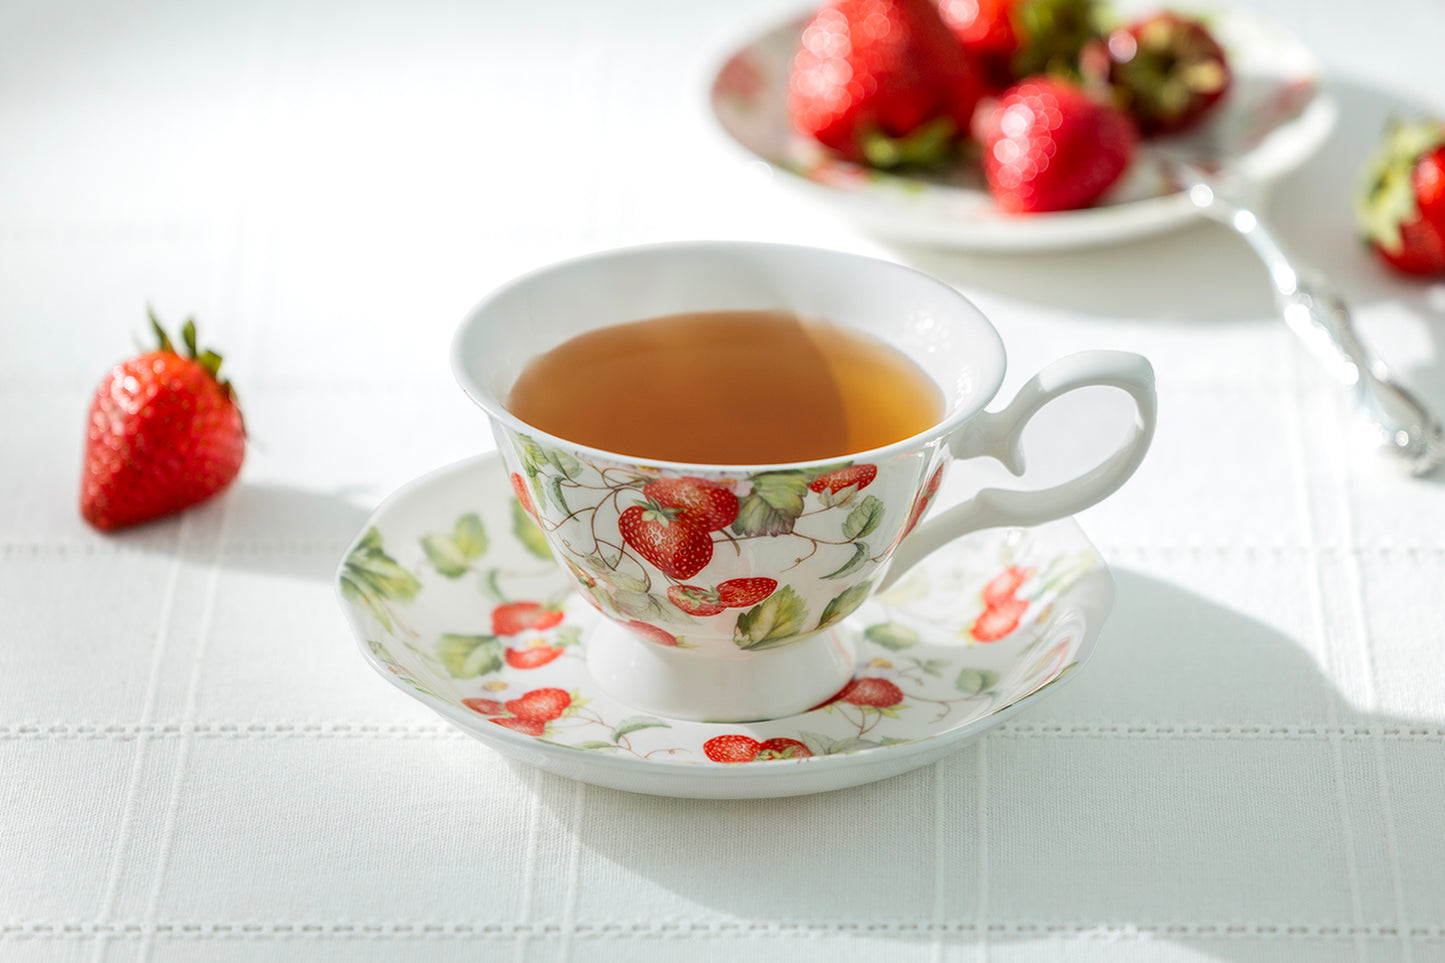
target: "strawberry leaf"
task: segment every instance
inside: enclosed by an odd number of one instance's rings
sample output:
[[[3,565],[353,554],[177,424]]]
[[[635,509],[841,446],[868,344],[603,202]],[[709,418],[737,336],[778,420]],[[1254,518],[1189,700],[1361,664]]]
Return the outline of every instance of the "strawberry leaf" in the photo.
[[[731,527],[734,533],[741,536],[776,536],[790,534],[793,530],[797,516],[783,513],[774,508],[761,496],[753,494],[743,497],[740,501],[739,512]]]
[[[483,523],[479,515],[474,512],[460,517],[455,526],[452,538],[461,556],[470,561],[475,561],[485,553],[489,544]]]
[[[851,540],[863,537],[873,532],[878,526],[882,518],[884,509],[882,502],[876,497],[870,494],[847,515],[842,528],[844,537]]]
[[[494,636],[480,635],[443,634],[436,643],[436,653],[451,676],[461,679],[471,678],[499,670],[503,664],[502,644]]]
[[[569,748],[600,751],[617,751],[620,747],[613,743],[598,741],[586,741],[566,746]]]
[[[864,635],[868,641],[894,651],[898,651],[911,647],[919,642],[920,637],[918,632],[906,626],[891,622],[872,625],[865,630]]]
[[[734,642],[737,647],[746,650],[765,649],[790,641],[802,630],[807,621],[806,605],[790,586],[785,586],[772,594],[767,600],[739,615],[735,625]]]
[[[578,626],[569,624],[562,626],[556,630],[554,640],[556,645],[564,647],[569,646],[574,646],[580,644],[581,638],[581,630]]]
[[[450,579],[456,579],[466,574],[470,569],[470,565],[453,538],[437,534],[428,534],[421,539],[421,545],[428,559],[439,574]]]
[[[669,723],[662,720],[646,716],[634,716],[622,721],[613,731],[611,735],[613,742],[617,742],[623,736],[633,732],[649,728],[664,727],[670,727]]]
[[[980,694],[992,688],[999,680],[998,673],[988,670],[973,668],[965,668],[960,673],[955,681],[955,688],[966,695],[971,696]]]
[[[570,510],[566,502],[562,488],[563,477],[559,476],[552,476],[549,480],[548,489],[552,497],[553,502],[564,514],[570,514]]]
[[[548,560],[552,559],[552,554],[540,529],[518,501],[512,500],[513,534],[528,551],[539,558]]]
[[[547,461],[557,468],[563,475],[570,479],[575,479],[582,471],[582,464],[573,456],[567,452],[555,449],[546,450],[545,456]]]
[[[869,549],[866,542],[859,541],[854,544],[854,554],[842,567],[822,577],[828,579],[839,578],[853,573],[863,564],[867,557]]]
[[[752,493],[780,514],[796,517],[802,513],[810,476],[801,470],[781,471],[760,473],[752,476]]]
[[[866,600],[871,586],[867,581],[851,587],[830,601],[825,608],[818,624],[818,628],[825,628],[844,619]]]
[[[380,533],[372,526],[345,561],[345,570],[363,595],[391,601],[411,601],[420,589],[419,581],[383,551]]]

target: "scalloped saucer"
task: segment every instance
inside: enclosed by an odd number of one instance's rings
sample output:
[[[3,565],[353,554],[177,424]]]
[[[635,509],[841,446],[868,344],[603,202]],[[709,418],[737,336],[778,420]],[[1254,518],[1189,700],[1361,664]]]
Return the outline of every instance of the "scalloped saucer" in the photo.
[[[751,798],[804,794],[858,785],[905,772],[952,753],[1064,682],[1087,660],[1113,601],[1113,578],[1095,550],[1072,519],[1034,528],[984,531],[947,546],[847,619],[861,655],[854,679],[834,701],[798,715],[756,723],[693,722],[641,714],[600,689],[588,672],[583,647],[603,616],[579,597],[552,562],[537,530],[515,502],[499,458],[492,453],[435,471],[405,486],[384,501],[350,547],[336,575],[342,603],[366,660],[387,680],[507,757],[583,782],[642,793],[696,798]]]

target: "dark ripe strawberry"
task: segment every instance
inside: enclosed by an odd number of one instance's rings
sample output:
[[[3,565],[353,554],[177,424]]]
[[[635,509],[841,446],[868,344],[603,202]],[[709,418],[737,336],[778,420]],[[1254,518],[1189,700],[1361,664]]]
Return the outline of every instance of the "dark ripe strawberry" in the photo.
[[[1009,598],[995,605],[989,605],[976,620],[969,632],[977,642],[991,642],[1000,640],[1015,631],[1029,606],[1028,600]]]
[[[461,700],[463,705],[481,714],[489,716],[504,716],[507,710],[501,702],[495,700],[478,698],[470,698]]]
[[[657,479],[644,486],[643,494],[660,507],[679,510],[708,531],[718,531],[731,524],[738,515],[740,503],[736,495],[728,489],[703,479],[691,477]]]
[[[717,592],[699,587],[687,585],[672,585],[667,588],[667,596],[674,605],[687,614],[699,617],[706,617],[723,612],[727,607],[719,598]]]
[[[753,761],[759,761],[783,759],[795,759],[810,758],[812,753],[805,744],[797,740],[789,738],[773,738],[762,742],[759,746]]]
[[[493,718],[489,721],[499,726],[531,736],[539,737],[545,734],[546,722],[541,720],[511,717]]]
[[[102,380],[94,396],[89,414],[80,497],[81,515],[94,526],[107,532],[157,519],[203,502],[225,489],[238,474],[245,454],[245,430],[230,385],[218,378],[221,356],[197,348],[194,323],[187,321],[182,331],[187,354],[178,354],[153,314],[150,319],[161,348],[117,366]]]
[[[717,586],[717,595],[723,605],[730,608],[749,607],[765,600],[777,589],[778,583],[775,579],[764,577],[750,577],[727,580]]]
[[[505,703],[506,710],[518,719],[541,722],[546,722],[557,718],[571,705],[571,696],[567,691],[559,688],[544,688],[527,692],[522,696]]]
[[[675,647],[679,645],[679,639],[662,628],[637,620],[632,620],[623,624],[635,634],[653,643],[669,647]]]
[[[560,647],[543,645],[523,648],[510,648],[505,650],[504,657],[507,664],[513,668],[520,669],[534,669],[550,663],[563,654],[564,649]]]
[[[510,483],[516,498],[524,510],[536,519],[537,515],[530,491],[524,478],[519,473],[510,473]]]
[[[1226,93],[1233,79],[1226,54],[1209,30],[1199,21],[1166,10],[1110,32],[1105,43],[1109,64],[1107,79],[1112,88],[1117,105],[1129,113],[1144,136],[1178,133],[1196,125]]]
[[[651,504],[632,506],[622,512],[617,524],[624,541],[647,561],[671,578],[679,580],[691,578],[704,568],[712,558],[713,542],[708,532],[684,512]]]
[[[861,707],[884,708],[894,706],[902,702],[904,694],[896,684],[888,680],[874,677],[855,678],[835,699]]]
[[[750,762],[758,755],[762,744],[756,740],[741,734],[725,734],[708,739],[703,746],[704,753],[712,761],[722,763],[741,763]]]
[[[1081,50],[1099,35],[1097,4],[1092,0],[937,0],[942,18],[961,46],[977,64],[991,91],[1001,90],[1019,78],[1038,73],[1066,76],[1077,75]]]
[[[1445,122],[1432,119],[1412,123],[1391,125],[1385,139],[1365,167],[1363,183],[1356,199],[1356,215],[1361,233],[1378,256],[1395,270],[1414,275],[1445,274]]]
[[[1006,90],[991,110],[981,112],[980,129],[985,179],[999,209],[1010,214],[1069,210],[1085,207],[1095,202],[1122,176],[1134,157],[1139,134],[1128,116],[1111,106],[1092,100],[1078,85],[1052,78],[1033,76]]]
[[[981,595],[986,607],[1014,601],[1014,596],[1020,586],[1033,574],[1033,570],[1018,566],[1009,566],[1001,573],[993,578],[983,589]]]
[[[544,630],[555,626],[563,620],[563,612],[559,609],[528,601],[503,603],[491,611],[492,634],[500,636],[510,636],[529,630]]]
[[[848,487],[855,486],[861,491],[875,480],[878,468],[872,464],[855,464],[824,473],[815,478],[807,487],[816,494],[827,490],[834,494]]]
[[[805,26],[789,77],[788,112],[797,130],[851,159],[881,168],[934,164],[946,158],[966,133],[980,93],[980,82],[968,56],[950,34],[932,0],[830,0]]]

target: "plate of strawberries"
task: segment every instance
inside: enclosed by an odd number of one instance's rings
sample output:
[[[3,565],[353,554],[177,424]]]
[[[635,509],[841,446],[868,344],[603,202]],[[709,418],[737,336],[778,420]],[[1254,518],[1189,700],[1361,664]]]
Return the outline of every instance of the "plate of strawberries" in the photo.
[[[1126,240],[1188,224],[1198,213],[1156,160],[1162,153],[1183,154],[1262,189],[1307,160],[1328,136],[1338,112],[1311,51],[1287,32],[1236,7],[1161,7],[1148,0],[1109,4],[1102,0],[829,0],[798,17],[755,34],[725,57],[710,86],[711,107],[723,131],[752,160],[764,162],[782,182],[810,193],[876,234],[907,242],[984,250],[1046,250]]]

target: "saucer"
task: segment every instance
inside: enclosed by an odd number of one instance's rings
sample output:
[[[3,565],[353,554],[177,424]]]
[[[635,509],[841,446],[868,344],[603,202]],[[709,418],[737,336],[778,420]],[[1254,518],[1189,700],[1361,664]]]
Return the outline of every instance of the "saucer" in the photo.
[[[1172,189],[1143,144],[1130,171],[1099,204],[1082,210],[1010,216],[997,210],[977,170],[962,167],[930,176],[899,175],[871,169],[841,158],[793,131],[786,107],[787,77],[807,16],[758,32],[723,56],[708,93],[714,119],[746,159],[766,165],[776,181],[828,206],[878,234],[900,241],[966,249],[1005,251],[1048,250],[1124,241],[1192,223],[1199,213],[1185,195]],[[1226,49],[1234,79],[1231,92],[1199,130],[1176,140],[1179,147],[1204,146],[1244,184],[1262,188],[1304,163],[1323,143],[1334,124],[1338,106],[1321,81],[1321,66],[1309,49],[1290,34],[1242,9],[1202,4],[1190,8],[1149,0],[1127,0],[1123,12],[1138,14],[1165,8],[1181,9],[1204,20]]]
[[[692,722],[640,713],[602,690],[590,675],[583,650],[604,617],[580,597],[553,562],[539,531],[516,502],[499,456],[490,454],[434,471],[386,498],[348,550],[337,573],[338,591],[364,657],[386,680],[502,754],[550,772],[602,786],[643,793],[695,798],[755,798],[794,795],[850,787],[902,773],[952,753],[1069,680],[1087,660],[1112,603],[1113,579],[1094,548],[1071,519],[1034,528],[982,531],[948,545],[859,609],[843,623],[856,638],[860,658],[854,679],[832,700],[803,714],[756,723]]]

